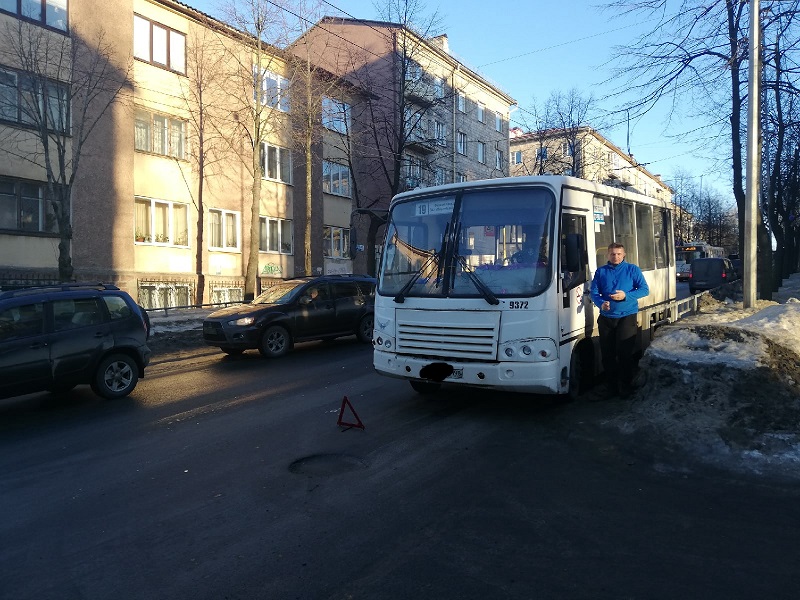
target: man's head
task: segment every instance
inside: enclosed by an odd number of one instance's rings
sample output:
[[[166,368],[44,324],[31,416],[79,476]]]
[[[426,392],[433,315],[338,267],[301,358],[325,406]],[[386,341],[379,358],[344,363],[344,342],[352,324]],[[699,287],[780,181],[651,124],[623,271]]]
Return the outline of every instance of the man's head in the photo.
[[[609,244],[608,249],[608,260],[612,265],[616,265],[621,263],[625,257],[625,250],[623,244],[617,242]]]

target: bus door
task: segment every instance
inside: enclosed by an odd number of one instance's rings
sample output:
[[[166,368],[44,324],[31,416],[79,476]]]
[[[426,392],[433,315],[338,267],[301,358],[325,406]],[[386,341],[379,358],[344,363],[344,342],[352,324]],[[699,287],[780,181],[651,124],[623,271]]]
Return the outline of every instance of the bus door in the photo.
[[[588,273],[587,233],[586,215],[564,211],[561,218],[559,287],[560,299],[560,332],[562,341],[572,338],[586,331],[591,317],[587,306],[590,284],[587,278]],[[576,249],[579,256],[575,257]]]

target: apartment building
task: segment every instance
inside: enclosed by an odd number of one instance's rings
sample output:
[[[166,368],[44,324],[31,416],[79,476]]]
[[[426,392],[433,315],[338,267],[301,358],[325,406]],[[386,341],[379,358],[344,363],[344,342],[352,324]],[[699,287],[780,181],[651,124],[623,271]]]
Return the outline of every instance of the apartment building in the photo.
[[[515,176],[553,174],[570,175],[612,186],[631,189],[648,196],[668,200],[672,200],[672,190],[659,176],[651,173],[636,161],[633,155],[627,154],[591,127],[582,126],[571,129],[553,129],[531,132],[526,132],[514,127],[510,133],[510,175]]]
[[[347,251],[353,185],[350,168],[356,162],[342,160],[342,152],[349,154],[348,121],[354,88],[328,81],[317,106],[323,116],[309,154],[300,147],[293,89],[297,75],[292,56],[272,47],[255,44],[253,39],[175,0],[116,0],[112,4],[80,0],[41,0],[41,7],[30,8],[37,2],[0,3],[0,58],[0,240],[0,284],[9,286],[56,280],[67,271],[71,279],[114,282],[149,307],[193,304],[201,291],[204,302],[242,300],[251,241],[257,237],[259,283],[305,273],[308,261],[312,273],[353,271]],[[47,73],[29,73],[30,63],[21,57],[19,40],[26,36],[49,41],[46,48],[59,48],[60,56],[38,56]],[[61,179],[46,165],[46,149],[60,147],[68,165]],[[71,192],[60,220],[51,198],[65,188]],[[84,105],[86,82],[91,71],[99,93]]]
[[[371,219],[356,220],[359,227],[359,242],[365,251],[355,257],[356,271],[374,272],[376,240],[380,238],[380,217],[394,194],[408,189],[469,180],[508,176],[509,132],[509,111],[515,100],[450,53],[447,35],[426,38],[400,24],[378,21],[324,17],[289,49],[299,54],[310,51],[321,66],[364,91],[364,96],[351,109],[351,139],[354,157],[359,165],[354,171],[353,203],[355,208]]]

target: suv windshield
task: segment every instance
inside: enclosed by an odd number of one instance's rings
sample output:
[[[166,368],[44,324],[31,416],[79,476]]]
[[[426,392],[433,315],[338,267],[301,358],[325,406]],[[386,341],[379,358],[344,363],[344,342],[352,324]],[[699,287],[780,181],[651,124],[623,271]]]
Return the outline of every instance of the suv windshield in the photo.
[[[422,297],[441,296],[482,297],[492,304],[497,302],[496,296],[532,296],[544,291],[552,278],[552,242],[554,197],[551,191],[543,187],[530,187],[521,189],[495,189],[489,188],[446,194],[423,196],[398,202],[392,208],[388,225],[378,291],[384,295],[393,295],[398,302],[409,296]]]
[[[297,281],[293,282],[286,282],[274,285],[263,292],[253,300],[253,304],[285,304],[291,302],[296,294],[297,290],[307,282],[305,281]]]

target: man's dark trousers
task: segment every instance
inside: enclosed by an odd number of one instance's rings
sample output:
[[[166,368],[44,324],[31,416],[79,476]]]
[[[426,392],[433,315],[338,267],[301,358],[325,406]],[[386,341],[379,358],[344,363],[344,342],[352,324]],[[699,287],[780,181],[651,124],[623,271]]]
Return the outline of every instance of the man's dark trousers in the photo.
[[[620,386],[629,387],[634,376],[635,364],[633,358],[636,345],[636,337],[638,328],[637,315],[634,314],[619,318],[610,318],[602,315],[598,316],[598,324],[603,366],[604,368],[606,382],[610,390],[617,390]]]

